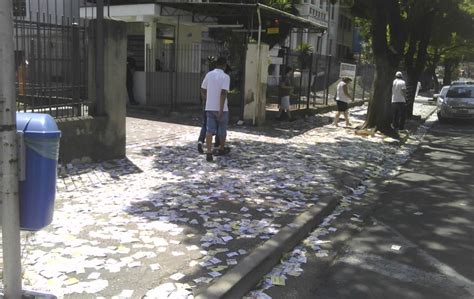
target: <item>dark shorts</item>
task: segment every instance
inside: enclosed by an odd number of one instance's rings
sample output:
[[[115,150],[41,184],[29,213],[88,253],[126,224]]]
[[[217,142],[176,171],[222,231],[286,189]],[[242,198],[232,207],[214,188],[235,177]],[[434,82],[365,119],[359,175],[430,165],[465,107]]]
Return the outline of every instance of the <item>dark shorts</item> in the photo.
[[[340,112],[344,112],[348,110],[348,103],[341,101],[336,101],[338,110]]]

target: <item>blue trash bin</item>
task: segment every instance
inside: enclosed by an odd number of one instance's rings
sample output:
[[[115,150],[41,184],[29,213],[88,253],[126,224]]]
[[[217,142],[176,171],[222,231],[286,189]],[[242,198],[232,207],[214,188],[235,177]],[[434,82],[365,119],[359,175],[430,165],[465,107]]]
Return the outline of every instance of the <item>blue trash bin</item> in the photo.
[[[47,114],[31,113],[17,113],[17,132],[23,132],[25,155],[25,159],[24,180],[20,181],[19,187],[20,205],[20,226],[22,230],[36,231],[40,230],[52,222],[56,189],[57,165],[59,150],[59,141],[61,133],[58,129],[57,125],[53,118]]]

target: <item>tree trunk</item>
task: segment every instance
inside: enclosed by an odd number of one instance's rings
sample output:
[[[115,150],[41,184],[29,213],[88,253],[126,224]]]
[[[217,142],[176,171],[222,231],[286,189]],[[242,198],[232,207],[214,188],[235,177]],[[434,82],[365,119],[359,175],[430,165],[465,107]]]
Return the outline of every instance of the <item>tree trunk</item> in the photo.
[[[410,71],[412,72],[408,72],[408,77],[406,81],[406,94],[407,102],[406,117],[409,118],[413,116],[413,111],[416,92],[416,88],[418,83],[421,71],[416,69],[414,69]]]
[[[430,70],[431,76],[432,74],[432,78],[434,85],[434,93],[438,93],[440,90],[440,86],[437,75],[435,69],[436,68],[434,68]]]
[[[367,118],[362,128],[365,129],[370,128],[374,128],[388,135],[392,135],[393,131],[390,126],[391,122],[391,91],[393,77],[396,69],[400,61],[399,55],[390,49],[388,44],[387,35],[388,16],[390,12],[382,1],[374,1],[373,12],[374,17],[371,23],[372,45],[375,61],[376,68],[373,86],[373,94],[369,101],[369,105],[367,113]],[[398,26],[391,26],[391,33],[396,37],[400,29]],[[387,13],[379,13],[384,10]]]
[[[391,90],[393,79],[393,75],[395,72],[395,67],[390,65],[390,63],[384,59],[376,59],[376,64],[375,77],[373,87],[374,92],[369,101],[369,105],[367,115],[367,120],[363,127],[366,128],[375,128],[384,133],[388,133],[392,131],[390,126],[391,122]]]
[[[430,64],[426,69],[426,74],[429,75],[430,81],[427,81],[426,83],[427,85],[425,86],[430,86],[432,81],[433,88],[434,93],[438,93],[440,89],[440,85],[438,81],[438,78],[436,74],[436,66],[438,62],[437,61],[434,65],[433,62],[434,62],[433,60]]]
[[[449,85],[451,84],[452,78],[453,73],[457,66],[458,62],[455,61],[451,59],[446,59],[444,62],[444,71],[443,86]]]

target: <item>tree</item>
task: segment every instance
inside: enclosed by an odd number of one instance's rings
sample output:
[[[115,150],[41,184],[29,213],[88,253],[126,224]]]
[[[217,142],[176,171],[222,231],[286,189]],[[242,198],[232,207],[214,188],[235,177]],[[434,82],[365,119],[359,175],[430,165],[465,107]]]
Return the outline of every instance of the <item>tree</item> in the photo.
[[[462,0],[356,0],[352,10],[355,15],[367,21],[369,29],[368,31],[373,54],[373,59],[376,66],[376,71],[374,83],[374,91],[369,103],[367,118],[364,128],[376,128],[382,132],[391,133],[390,124],[391,116],[390,110],[391,87],[394,74],[397,70],[405,69],[407,73],[407,82],[408,88],[407,95],[409,107],[409,115],[412,112],[416,85],[426,65],[428,58],[427,50],[434,30],[433,26],[435,18],[450,6],[455,9]]]
[[[407,97],[408,103],[407,112],[408,116],[412,116],[417,83],[419,82],[422,73],[425,68],[428,56],[427,54],[427,50],[433,30],[433,24],[436,16],[442,9],[442,3],[452,2],[450,0],[440,1],[422,1],[418,0],[408,7],[407,16],[407,23],[410,27],[408,32],[406,50],[404,54],[404,63],[407,74]]]
[[[438,79],[436,73],[436,69],[438,65],[442,64],[444,68],[443,85],[449,85],[452,80],[452,73],[462,59],[474,59],[474,54],[471,49],[474,47],[474,32],[471,28],[474,22],[473,18],[474,14],[474,5],[469,1],[466,0],[462,1],[457,1],[456,5],[445,5],[441,11],[436,14],[436,21],[433,25],[433,32],[428,53],[427,73],[432,76],[435,86],[435,91],[439,90]]]
[[[383,132],[390,132],[390,90],[393,75],[398,68],[401,60],[406,38],[405,31],[401,9],[399,2],[395,0],[358,0],[352,9],[355,15],[368,21],[375,69],[374,91],[370,100],[367,115],[367,120],[362,128],[376,128]]]

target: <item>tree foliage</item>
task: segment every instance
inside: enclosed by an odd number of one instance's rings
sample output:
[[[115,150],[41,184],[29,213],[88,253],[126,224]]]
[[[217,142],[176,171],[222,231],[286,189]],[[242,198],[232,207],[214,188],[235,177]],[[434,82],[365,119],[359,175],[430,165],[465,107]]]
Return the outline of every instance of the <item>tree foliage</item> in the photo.
[[[448,10],[458,12],[463,4],[471,10],[472,6],[469,0],[356,0],[352,10],[357,17],[366,21],[361,21],[369,37],[374,62],[376,66],[376,73],[374,85],[374,91],[369,103],[368,117],[364,127],[375,127],[383,131],[390,131],[390,107],[391,85],[394,73],[398,70],[406,70],[407,77],[409,110],[411,114],[414,99],[415,87],[429,59],[428,50],[436,30],[436,26],[439,16],[444,16]],[[458,24],[452,27],[460,29]]]
[[[472,29],[474,22],[474,3],[466,0],[453,2],[442,3],[443,7],[437,14],[433,29],[432,39],[428,51],[428,56],[427,71],[433,78],[435,85],[435,90],[439,89],[437,76],[435,71],[438,65],[444,66],[444,80],[443,85],[450,84],[454,70],[462,59],[469,61],[474,60],[474,52],[471,50],[474,46],[474,32]]]

